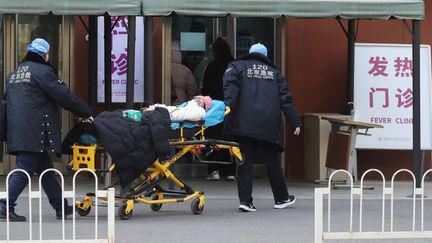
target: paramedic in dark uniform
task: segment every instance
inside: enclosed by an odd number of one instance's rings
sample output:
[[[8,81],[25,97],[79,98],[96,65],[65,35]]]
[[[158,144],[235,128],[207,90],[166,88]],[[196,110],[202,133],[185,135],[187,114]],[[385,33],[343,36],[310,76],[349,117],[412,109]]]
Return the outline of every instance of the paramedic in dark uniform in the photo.
[[[275,203],[274,208],[279,209],[285,208],[294,203],[296,199],[293,195],[289,195],[282,171],[280,154],[284,149],[284,142],[283,121],[281,115],[281,110],[294,129],[294,135],[299,135],[301,124],[298,114],[292,100],[291,93],[287,85],[287,81],[267,56],[267,48],[259,43],[251,46],[248,54],[238,58],[228,65],[223,78],[224,86],[224,100],[226,105],[231,108],[231,112],[227,119],[225,133],[236,141],[240,143],[240,149],[245,158],[245,163],[237,168],[237,184],[240,203],[239,210],[246,212],[256,211],[252,196],[252,175],[254,162],[266,162],[271,187]]]
[[[61,154],[61,137],[60,106],[80,117],[87,118],[91,116],[91,109],[86,103],[68,89],[66,85],[57,75],[55,68],[48,63],[50,44],[42,38],[36,38],[27,46],[27,53],[21,64],[9,75],[6,83],[7,119],[7,152],[16,156],[16,167],[25,170],[31,177],[35,173],[40,174],[45,170],[54,167],[49,153]],[[42,185],[51,205],[55,210],[57,219],[62,219],[62,204],[64,204],[65,216],[72,214],[72,206],[69,206],[67,200],[61,201],[62,190],[55,178],[55,174],[51,171],[44,174],[42,181]],[[9,221],[25,221],[26,217],[15,214],[16,200],[28,183],[27,176],[21,172],[12,173],[9,182]],[[6,220],[6,200],[0,200],[0,219]]]

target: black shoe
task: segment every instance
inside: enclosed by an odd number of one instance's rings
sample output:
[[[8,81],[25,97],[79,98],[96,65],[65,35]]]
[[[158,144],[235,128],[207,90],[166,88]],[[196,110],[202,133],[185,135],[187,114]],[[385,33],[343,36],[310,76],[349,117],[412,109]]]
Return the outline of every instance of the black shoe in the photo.
[[[12,222],[22,222],[26,221],[26,217],[24,216],[17,215],[14,211],[14,209],[11,209],[9,212],[9,221]],[[2,208],[0,208],[0,220],[2,221],[6,221],[6,209]]]
[[[73,212],[73,207],[68,205],[64,207],[65,216],[63,217],[66,218],[69,214],[70,216]],[[62,208],[60,207],[55,210],[56,212],[56,219],[62,219]]]
[[[256,209],[252,202],[241,202],[239,208],[240,211],[247,212],[255,212],[256,210]]]
[[[274,206],[275,209],[283,209],[295,203],[296,199],[294,195],[290,195],[287,200],[279,202],[276,202]]]

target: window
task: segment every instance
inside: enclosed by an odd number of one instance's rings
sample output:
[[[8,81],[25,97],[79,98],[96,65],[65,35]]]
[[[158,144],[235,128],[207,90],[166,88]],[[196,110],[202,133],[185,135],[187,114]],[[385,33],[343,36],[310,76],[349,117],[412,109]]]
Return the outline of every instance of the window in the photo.
[[[47,15],[43,16],[33,15],[18,15],[18,63],[25,57],[27,45],[35,38],[42,38],[48,41],[50,45],[50,49],[49,53],[50,57],[50,62],[59,72],[59,76],[61,76],[61,59],[62,61],[61,52],[62,44],[61,40],[62,32],[62,16]]]
[[[274,61],[274,27],[275,23],[273,18],[261,18],[245,17],[243,18],[237,18],[236,23],[237,23],[236,28],[236,56],[238,57],[242,55],[247,54],[249,49],[251,45],[259,42],[267,47],[268,55],[269,59]]]
[[[179,63],[188,69],[193,73],[193,77],[196,84],[196,90],[199,92],[202,82],[203,75],[206,67],[211,58],[210,46],[215,38],[214,34],[214,18],[198,17],[174,16],[172,23],[172,49],[173,53],[172,58],[172,62],[177,62],[177,58],[181,62],[174,64],[173,74],[174,76],[177,69],[179,71],[184,68],[178,67]],[[177,103],[183,101],[185,100],[177,100]]]

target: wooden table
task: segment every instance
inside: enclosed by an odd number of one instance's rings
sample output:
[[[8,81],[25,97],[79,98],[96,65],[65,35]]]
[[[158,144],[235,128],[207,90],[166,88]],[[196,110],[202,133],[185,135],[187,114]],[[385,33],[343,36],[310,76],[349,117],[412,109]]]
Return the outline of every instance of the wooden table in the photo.
[[[356,147],[355,149],[357,135],[362,135],[369,136],[368,130],[374,128],[383,128],[383,126],[381,125],[370,123],[354,121],[350,118],[327,117],[323,116],[321,119],[329,121],[331,124],[331,128],[328,147],[326,163],[326,167],[334,169],[346,169],[353,177],[353,182],[358,181],[357,168],[357,158]],[[349,185],[348,178],[345,184]]]

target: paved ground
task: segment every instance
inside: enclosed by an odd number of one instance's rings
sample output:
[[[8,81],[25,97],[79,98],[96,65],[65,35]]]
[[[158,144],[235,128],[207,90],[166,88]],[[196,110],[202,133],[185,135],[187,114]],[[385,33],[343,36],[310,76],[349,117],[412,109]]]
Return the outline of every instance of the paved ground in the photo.
[[[116,242],[239,242],[313,242],[314,236],[314,188],[324,186],[306,182],[288,182],[290,193],[297,195],[297,202],[293,207],[282,210],[273,209],[272,195],[268,183],[265,179],[256,179],[254,186],[254,202],[258,210],[254,213],[240,213],[237,208],[238,202],[236,195],[236,183],[231,181],[208,182],[202,179],[188,179],[186,180],[194,189],[205,191],[206,195],[206,205],[202,215],[193,215],[190,210],[190,203],[164,204],[160,212],[154,212],[150,210],[148,205],[139,204],[135,206],[132,218],[128,220],[116,219]],[[394,222],[395,230],[410,230],[412,219],[412,199],[406,197],[411,194],[412,184],[406,182],[396,183],[394,205],[395,211]],[[367,182],[376,186],[375,190],[365,191],[364,214],[364,230],[379,231],[381,224],[381,203],[380,196],[382,192],[377,182]],[[345,190],[332,191],[332,212],[331,227],[332,231],[349,230],[349,193]],[[43,239],[55,239],[61,237],[61,222],[55,219],[54,212],[49,206],[45,197],[43,203]],[[77,216],[76,225],[77,238],[90,237],[95,236],[93,211],[88,217]],[[11,239],[28,239],[29,229],[29,223],[11,223]],[[426,201],[425,229],[432,229],[432,183],[425,194],[430,195]],[[99,211],[100,215],[98,231],[100,238],[106,233],[106,208],[100,207]],[[77,186],[79,194],[83,195],[88,191],[92,191],[92,185],[90,180],[86,178],[80,178]],[[39,221],[36,199],[33,208],[33,238],[39,238]],[[27,193],[23,193],[16,211],[28,216],[27,204],[28,200]],[[432,238],[422,240],[388,240],[380,241],[374,240],[353,242],[432,242]],[[386,199],[386,229],[390,229],[390,201]],[[358,200],[354,202],[354,230],[358,229]],[[0,221],[0,240],[6,240],[6,223]],[[66,238],[71,238],[72,232],[72,220],[68,219],[66,223]],[[71,178],[65,177],[66,191],[71,189]],[[0,177],[0,191],[4,191],[4,177]],[[421,203],[417,202],[417,214]],[[325,216],[324,223],[326,229],[327,218]],[[416,222],[417,228],[420,224],[419,218]],[[349,242],[343,241],[328,241],[330,242]]]

